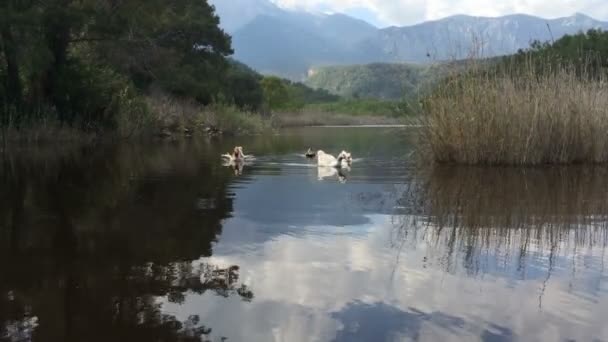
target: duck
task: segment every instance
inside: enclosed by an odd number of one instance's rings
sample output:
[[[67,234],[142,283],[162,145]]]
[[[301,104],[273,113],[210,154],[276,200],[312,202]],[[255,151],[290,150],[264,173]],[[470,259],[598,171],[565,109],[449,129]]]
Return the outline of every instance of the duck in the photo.
[[[243,148],[241,146],[237,146],[235,147],[234,148],[233,153],[227,153],[222,155],[222,158],[227,161],[232,162],[244,162],[246,157],[243,152]]]
[[[345,155],[340,154],[337,159],[332,154],[328,154],[321,150],[320,150],[316,152],[317,158],[318,167],[319,166],[323,166],[339,168],[348,166],[348,165],[345,159]]]
[[[306,157],[308,158],[312,158],[316,157],[316,152],[312,151],[310,147],[305,154]]]
[[[342,157],[342,159],[346,161],[346,162],[349,166],[352,165],[352,161],[353,161],[351,153],[343,150],[342,151],[338,156],[338,158]]]

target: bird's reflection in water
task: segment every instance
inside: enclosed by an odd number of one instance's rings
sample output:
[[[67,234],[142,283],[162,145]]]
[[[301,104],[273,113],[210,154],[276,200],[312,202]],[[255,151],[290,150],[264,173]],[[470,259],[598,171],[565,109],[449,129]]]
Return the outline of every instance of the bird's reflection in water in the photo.
[[[343,167],[339,168],[324,166],[318,166],[318,178],[320,181],[331,178],[337,176],[339,183],[346,183],[349,173],[351,169],[350,167]]]
[[[242,175],[245,164],[245,162],[243,161],[237,161],[233,160],[231,161],[224,161],[223,165],[227,167],[228,167],[232,168],[235,176],[239,176]]]

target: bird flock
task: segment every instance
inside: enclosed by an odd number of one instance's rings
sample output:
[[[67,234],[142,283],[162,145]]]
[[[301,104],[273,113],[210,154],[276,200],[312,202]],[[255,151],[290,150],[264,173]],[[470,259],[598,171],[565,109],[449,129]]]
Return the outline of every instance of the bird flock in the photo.
[[[317,150],[316,152],[309,148],[304,155],[307,159],[316,160],[319,171],[319,180],[338,174],[338,179],[343,183],[346,179],[345,173],[349,171],[353,161],[352,154],[344,150],[341,151],[336,157],[321,150]],[[251,162],[256,158],[252,155],[246,155],[243,150],[243,146],[235,146],[232,152],[226,153],[221,156],[225,166],[229,166],[233,167],[236,175],[242,174],[243,167],[246,163]]]

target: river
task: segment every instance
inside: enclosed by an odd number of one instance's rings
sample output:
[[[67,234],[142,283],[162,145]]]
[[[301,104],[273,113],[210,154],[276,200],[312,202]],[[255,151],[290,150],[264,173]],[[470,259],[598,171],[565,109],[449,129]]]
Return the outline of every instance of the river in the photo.
[[[608,220],[608,169],[601,167],[504,168],[424,167],[414,161],[415,127],[335,127],[289,129],[279,134],[245,138],[199,139],[150,143],[128,143],[90,147],[24,147],[1,155],[0,229],[0,341],[355,341],[608,341],[608,279],[605,273]],[[354,160],[350,170],[321,169],[302,155],[309,147],[336,154],[344,149],[352,152]],[[219,156],[238,144],[256,158],[241,169],[223,165]]]

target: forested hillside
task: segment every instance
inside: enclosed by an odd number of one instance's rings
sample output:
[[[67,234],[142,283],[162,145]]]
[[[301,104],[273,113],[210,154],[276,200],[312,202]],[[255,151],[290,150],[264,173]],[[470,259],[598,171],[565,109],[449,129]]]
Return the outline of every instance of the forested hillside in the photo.
[[[364,65],[319,67],[311,69],[306,84],[316,89],[324,89],[334,94],[349,98],[363,98],[396,99],[415,95],[429,86],[446,72],[449,67],[441,64],[431,65],[405,64],[385,64],[378,63]]]
[[[274,110],[268,100],[273,88],[263,83],[264,77],[245,65],[230,58],[233,53],[230,36],[219,27],[220,20],[206,0],[121,0],[50,0],[46,1],[10,0],[0,3],[0,126],[16,128],[51,123],[96,132],[123,129],[132,132],[159,118],[150,114],[151,108],[162,102],[162,111],[168,111],[165,104],[180,101],[202,106],[224,104],[252,112],[266,112]],[[278,84],[288,95],[280,101],[296,106],[309,101],[330,100],[335,98],[325,92],[312,90],[301,84],[281,80]]]

